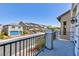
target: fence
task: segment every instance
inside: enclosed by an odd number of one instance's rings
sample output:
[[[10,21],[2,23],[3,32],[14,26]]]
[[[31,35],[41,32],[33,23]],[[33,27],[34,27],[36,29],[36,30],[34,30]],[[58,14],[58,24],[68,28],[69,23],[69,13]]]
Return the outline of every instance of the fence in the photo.
[[[33,56],[37,55],[40,51],[45,45],[44,46],[45,42],[45,33],[38,33],[40,34],[36,34],[25,36],[15,38],[6,40],[2,40],[0,43],[0,56]]]

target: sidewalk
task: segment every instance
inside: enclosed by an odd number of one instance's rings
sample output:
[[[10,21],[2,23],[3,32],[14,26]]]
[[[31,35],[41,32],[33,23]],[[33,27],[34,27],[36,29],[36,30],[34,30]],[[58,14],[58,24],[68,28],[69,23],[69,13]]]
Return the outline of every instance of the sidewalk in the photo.
[[[55,49],[51,50],[44,49],[44,51],[43,51],[37,56],[74,56],[74,43],[70,41],[66,40],[68,41],[64,40],[54,40],[53,45],[54,47],[53,48]]]

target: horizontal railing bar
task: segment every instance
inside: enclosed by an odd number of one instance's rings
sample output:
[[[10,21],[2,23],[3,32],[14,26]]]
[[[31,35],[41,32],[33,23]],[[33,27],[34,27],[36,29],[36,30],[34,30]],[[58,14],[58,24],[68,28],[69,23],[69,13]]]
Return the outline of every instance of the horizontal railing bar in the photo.
[[[34,37],[29,37],[31,38],[28,38],[16,41],[12,42],[4,43],[6,44],[1,44],[0,46],[8,45],[9,44],[14,43],[25,40],[29,40],[29,39]],[[40,36],[35,36],[38,37],[43,35],[38,35]]]
[[[35,37],[41,36],[45,34],[46,33],[39,33],[37,34],[33,34],[29,36],[30,35],[20,37],[18,38],[13,38],[5,40],[0,41],[0,46],[9,45],[7,44],[14,43],[25,40]]]

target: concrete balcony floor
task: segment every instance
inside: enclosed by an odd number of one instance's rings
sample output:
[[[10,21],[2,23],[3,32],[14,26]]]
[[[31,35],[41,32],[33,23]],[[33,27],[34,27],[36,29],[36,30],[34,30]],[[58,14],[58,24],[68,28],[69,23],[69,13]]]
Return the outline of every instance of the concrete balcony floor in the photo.
[[[54,40],[53,45],[53,49],[51,50],[46,49],[46,48],[37,55],[39,56],[74,56],[75,55],[74,52],[74,43],[70,41],[66,40]]]

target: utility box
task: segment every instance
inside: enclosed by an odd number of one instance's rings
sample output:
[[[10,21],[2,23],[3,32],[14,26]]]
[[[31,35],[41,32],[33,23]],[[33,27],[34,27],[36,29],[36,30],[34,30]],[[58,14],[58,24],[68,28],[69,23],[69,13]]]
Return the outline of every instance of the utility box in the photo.
[[[53,49],[53,31],[51,30],[47,30],[45,34],[45,38],[46,42],[45,47],[48,49]]]

